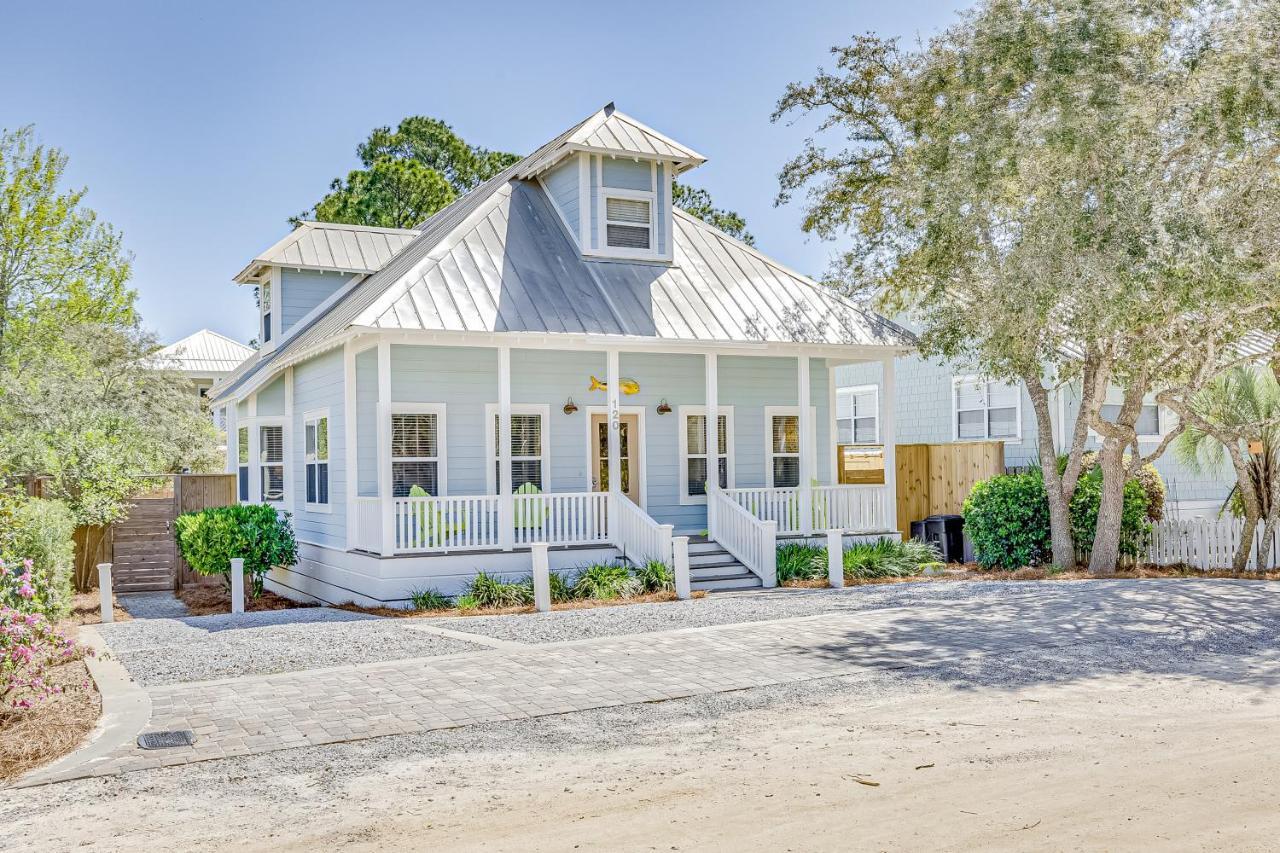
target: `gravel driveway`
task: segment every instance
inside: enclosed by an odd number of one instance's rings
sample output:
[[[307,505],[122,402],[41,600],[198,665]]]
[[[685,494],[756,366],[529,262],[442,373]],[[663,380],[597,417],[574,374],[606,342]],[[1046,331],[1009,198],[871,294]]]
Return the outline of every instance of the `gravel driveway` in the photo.
[[[417,630],[401,619],[386,619],[325,608],[304,608],[243,614],[177,618],[143,619],[97,626],[114,654],[139,683],[150,686],[295,671],[356,663],[364,663],[488,650],[487,646]]]

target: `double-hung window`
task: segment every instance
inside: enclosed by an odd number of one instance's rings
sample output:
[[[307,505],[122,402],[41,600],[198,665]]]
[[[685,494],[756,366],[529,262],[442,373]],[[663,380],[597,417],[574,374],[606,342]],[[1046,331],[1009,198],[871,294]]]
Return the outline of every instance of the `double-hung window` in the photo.
[[[953,381],[953,422],[954,436],[956,440],[1020,439],[1021,407],[1021,391],[1018,385],[973,378],[962,378]]]
[[[511,418],[511,444],[512,488],[516,492],[528,484],[538,491],[547,491],[549,440],[547,429],[549,418],[549,406],[513,404]],[[486,408],[488,416],[487,444],[492,462],[491,467],[491,477],[488,481],[489,493],[498,494],[501,477],[498,437],[500,432],[498,408],[495,404],[489,404]]]
[[[392,494],[396,497],[410,496],[416,487],[428,495],[439,496],[444,495],[444,473],[443,469],[444,447],[444,409],[440,407],[435,410],[418,410],[392,413],[391,418]]]
[[[259,430],[260,482],[262,501],[276,503],[283,502],[284,496],[284,427],[280,425],[260,425]]]
[[[249,427],[239,427],[237,431],[237,477],[238,499],[242,502],[249,502],[250,480]]]
[[[704,503],[710,479],[711,463],[707,448],[705,406],[680,407],[679,413],[683,427],[680,437],[680,450],[682,461],[680,472],[680,503]],[[732,407],[718,407],[717,416],[715,467],[718,485],[722,489],[732,488]]]
[[[1135,425],[1137,436],[1142,440],[1159,438],[1162,434],[1159,406],[1155,402],[1143,404]],[[1120,415],[1122,404],[1118,403],[1108,403],[1101,406],[1100,415],[1102,419],[1114,423]]]
[[[879,440],[878,435],[878,385],[868,385],[837,389],[837,441],[841,444],[877,444]]]
[[[305,501],[308,509],[328,509],[330,504],[329,493],[329,419],[327,413],[309,413],[304,419]]]
[[[800,439],[798,414],[780,414],[774,413],[769,415],[769,453],[768,486],[775,488],[793,488],[799,486],[800,470]]]
[[[636,252],[649,252],[653,250],[652,199],[627,196],[618,196],[606,194],[604,198],[605,220],[605,246],[610,249],[620,249]]]

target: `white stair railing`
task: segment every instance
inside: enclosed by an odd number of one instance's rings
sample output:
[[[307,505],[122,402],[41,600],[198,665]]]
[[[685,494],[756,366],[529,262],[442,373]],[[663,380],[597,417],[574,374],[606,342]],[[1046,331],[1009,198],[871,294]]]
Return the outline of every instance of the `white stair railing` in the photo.
[[[675,566],[672,548],[673,525],[658,523],[641,508],[624,495],[613,493],[595,493],[609,496],[609,538],[613,545],[630,561],[637,564],[653,560],[661,561],[670,567]]]
[[[721,490],[713,489],[708,491],[708,517],[710,537],[760,578],[766,588],[776,587],[776,559],[778,523],[775,519],[761,520]]]

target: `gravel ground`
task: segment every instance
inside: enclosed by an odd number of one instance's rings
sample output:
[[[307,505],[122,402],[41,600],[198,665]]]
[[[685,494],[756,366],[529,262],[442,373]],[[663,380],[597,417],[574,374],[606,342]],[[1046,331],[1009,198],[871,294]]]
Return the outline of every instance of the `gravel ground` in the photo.
[[[682,601],[558,611],[535,614],[432,618],[431,624],[502,640],[536,644],[645,633],[657,631],[801,617],[821,614],[942,603],[949,601],[1000,600],[1023,595],[1037,583],[1036,592],[1053,588],[1045,582],[963,582],[905,583],[850,587],[842,590],[785,588],[766,592],[712,594],[704,598]],[[1159,583],[1164,581],[1088,581],[1088,583]]]
[[[331,666],[490,650],[485,646],[413,629],[402,620],[379,618],[324,608],[302,608],[235,615],[220,615],[174,619],[143,619],[97,626],[115,655],[139,683],[149,686],[283,672]]]

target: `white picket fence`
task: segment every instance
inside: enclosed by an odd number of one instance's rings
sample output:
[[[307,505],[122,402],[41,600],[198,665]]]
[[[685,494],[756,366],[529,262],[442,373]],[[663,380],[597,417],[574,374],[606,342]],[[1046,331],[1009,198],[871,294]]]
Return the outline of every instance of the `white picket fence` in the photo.
[[[1160,565],[1186,565],[1203,570],[1230,569],[1234,556],[1243,536],[1244,521],[1238,519],[1210,519],[1176,520],[1166,519],[1153,525],[1152,533],[1145,557],[1149,563]],[[1280,531],[1276,532],[1268,546],[1263,552],[1266,557],[1263,568],[1280,568]],[[1255,533],[1254,547],[1248,566],[1249,570],[1258,570],[1256,554],[1262,541],[1263,530],[1260,524]]]

